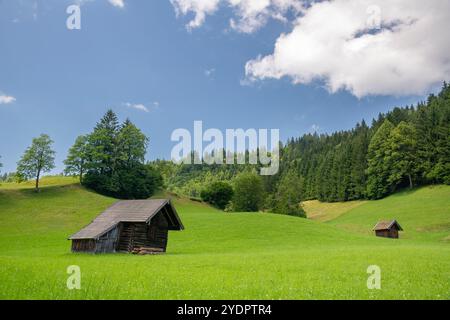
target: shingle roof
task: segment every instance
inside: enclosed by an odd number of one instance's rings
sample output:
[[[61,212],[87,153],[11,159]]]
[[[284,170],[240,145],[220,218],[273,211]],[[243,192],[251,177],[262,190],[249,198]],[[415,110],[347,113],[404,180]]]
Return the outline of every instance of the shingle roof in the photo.
[[[389,221],[379,221],[375,226],[373,229],[375,231],[384,230],[388,230],[392,228],[395,224],[397,226],[398,230],[403,230],[402,228],[396,220],[393,220]]]
[[[112,229],[120,222],[147,222],[162,209],[166,206],[168,208],[167,212],[173,225],[169,229],[176,230],[182,230],[184,228],[177,214],[175,209],[167,199],[154,199],[150,200],[130,200],[118,201],[98,216],[88,225],[70,237],[69,240],[80,239],[96,239]]]

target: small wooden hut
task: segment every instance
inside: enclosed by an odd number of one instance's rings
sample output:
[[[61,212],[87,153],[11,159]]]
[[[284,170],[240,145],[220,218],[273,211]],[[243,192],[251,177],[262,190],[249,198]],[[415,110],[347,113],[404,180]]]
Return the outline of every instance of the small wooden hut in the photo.
[[[91,223],[69,238],[72,242],[72,252],[107,253],[119,252],[150,253],[165,252],[167,246],[169,230],[184,230],[183,225],[175,209],[169,200],[163,199],[155,200],[131,200],[119,201],[95,218]]]
[[[395,238],[395,239],[399,238],[399,231],[403,231],[402,227],[399,224],[396,220],[392,220],[390,221],[381,221],[377,223],[373,229],[375,231],[375,235],[378,237]]]

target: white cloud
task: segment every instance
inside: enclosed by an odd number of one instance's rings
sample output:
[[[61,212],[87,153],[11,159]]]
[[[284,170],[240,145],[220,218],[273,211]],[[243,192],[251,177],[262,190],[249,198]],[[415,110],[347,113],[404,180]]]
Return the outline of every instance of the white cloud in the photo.
[[[302,5],[303,1],[295,0],[228,0],[230,6],[234,8],[237,18],[230,19],[230,27],[237,31],[244,33],[252,33],[259,29],[267,23],[269,19],[273,19],[285,22],[287,22],[286,14],[291,11],[295,14],[297,14],[301,11],[303,7]]]
[[[153,109],[155,110],[159,109],[160,105],[161,104],[157,101],[155,101],[151,104],[153,105]]]
[[[1,94],[0,95],[0,104],[8,104],[12,103],[16,101],[16,98],[12,96]]]
[[[450,1],[446,0],[423,1],[419,0],[334,0],[314,3],[311,7],[304,9],[302,16],[298,18],[291,33],[281,35],[276,42],[273,54],[257,58],[248,62],[245,69],[247,77],[252,80],[271,78],[279,79],[286,76],[291,78],[294,83],[307,84],[317,80],[324,81],[331,93],[343,89],[349,91],[358,97],[369,95],[400,95],[423,94],[433,86],[450,78],[450,39],[446,31],[450,29]],[[381,28],[377,30],[377,22],[381,23]]]
[[[194,19],[189,22],[186,27],[190,30],[198,27],[202,25],[205,20],[206,15],[210,15],[214,13],[218,8],[221,0],[170,0],[175,9],[177,16],[181,15],[185,15],[189,13],[194,13]]]
[[[120,8],[124,8],[125,4],[124,0],[108,0],[110,4],[111,4],[116,7]]]
[[[200,27],[204,22],[207,15],[213,14],[223,6],[231,7],[234,15],[230,20],[231,29],[244,33],[253,33],[266,24],[270,18],[292,23],[292,32],[280,35],[275,44],[273,54],[249,60],[245,66],[246,78],[240,82],[246,86],[253,81],[271,78],[278,79],[285,77],[291,78],[294,84],[309,84],[317,81],[326,85],[330,92],[346,90],[358,97],[370,95],[422,95],[441,82],[450,78],[450,39],[446,31],[450,29],[450,1],[446,0],[425,1],[421,0],[331,0],[327,1],[313,0],[170,0],[178,15],[194,14],[194,18],[187,25],[188,29]]]
[[[212,15],[219,9],[222,4],[232,8],[237,17],[230,19],[230,27],[238,32],[249,33],[254,32],[267,23],[267,21],[271,18],[283,21],[287,21],[285,15],[290,11],[297,13],[301,10],[303,1],[301,0],[170,0],[176,11],[177,15],[186,15],[190,13],[194,14],[194,18],[186,25],[189,30],[199,27],[204,23],[207,15]]]
[[[149,109],[143,104],[137,103],[139,104],[134,104],[129,102],[125,102],[127,103],[124,103],[124,105],[130,108],[137,109],[135,110],[143,111],[148,113],[149,111]]]
[[[130,108],[148,113],[149,112],[153,110],[158,110],[160,106],[160,103],[157,101],[153,101],[150,106],[147,106],[143,104],[139,103],[131,103],[129,102],[123,103],[123,105],[129,108]]]

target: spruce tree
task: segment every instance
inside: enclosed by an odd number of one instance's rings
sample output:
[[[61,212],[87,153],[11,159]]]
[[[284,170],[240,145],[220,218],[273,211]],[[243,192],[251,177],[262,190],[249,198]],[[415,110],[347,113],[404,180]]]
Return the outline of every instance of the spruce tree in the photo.
[[[101,120],[96,125],[93,132],[88,137],[88,148],[87,153],[90,169],[102,174],[112,175],[115,169],[117,160],[117,154],[116,150],[117,146],[117,135],[119,128],[118,120],[116,115],[112,110],[108,110]]]

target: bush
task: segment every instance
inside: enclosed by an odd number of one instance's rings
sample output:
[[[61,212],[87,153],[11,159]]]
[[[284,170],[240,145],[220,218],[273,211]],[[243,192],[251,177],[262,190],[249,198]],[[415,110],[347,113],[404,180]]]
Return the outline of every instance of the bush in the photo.
[[[303,209],[300,205],[302,198],[304,187],[304,183],[302,178],[293,171],[288,171],[279,181],[275,195],[273,196],[267,201],[268,207],[272,212],[282,214],[301,217],[306,218],[306,214]]]
[[[282,214],[287,215],[299,217],[306,218],[306,214],[302,207],[301,208],[300,204],[279,203],[277,207],[274,209],[274,213]]]
[[[93,171],[89,171],[85,176],[82,183],[86,187],[104,195],[113,196],[118,190],[118,188],[113,186],[112,183],[113,179],[108,175]]]
[[[264,191],[263,183],[261,177],[254,173],[241,173],[235,178],[234,182],[234,186],[233,207],[234,211],[247,212],[256,212],[260,210],[261,205],[263,201]]]
[[[116,197],[124,199],[144,199],[148,198],[153,195],[156,189],[162,185],[162,179],[160,175],[153,169],[148,166],[144,165],[140,165],[131,169],[126,169],[119,171],[118,175],[119,179],[118,183],[119,187],[119,192]]]
[[[162,177],[153,169],[147,165],[137,165],[130,168],[124,168],[117,171],[110,175],[93,172],[88,172],[83,179],[83,185],[99,193],[121,199],[146,199],[153,195],[156,189],[162,185]]]
[[[216,182],[211,184],[201,192],[201,196],[202,200],[215,206],[223,210],[224,210],[232,198],[234,193],[231,185],[225,182]]]

